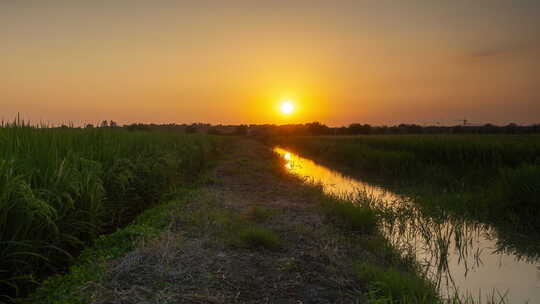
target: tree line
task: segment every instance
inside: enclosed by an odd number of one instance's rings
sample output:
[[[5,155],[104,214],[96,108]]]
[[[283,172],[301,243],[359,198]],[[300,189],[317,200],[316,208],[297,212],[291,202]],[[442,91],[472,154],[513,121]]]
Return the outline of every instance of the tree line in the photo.
[[[319,122],[313,122],[302,124],[293,124],[279,125],[271,124],[213,125],[205,123],[181,124],[150,124],[136,123],[120,126],[115,122],[111,120],[102,122],[96,126],[89,124],[85,128],[123,128],[132,131],[174,131],[186,133],[204,133],[214,135],[373,135],[426,134],[540,134],[540,124],[524,125],[520,125],[513,123],[505,125],[496,125],[492,124],[476,125],[434,126],[425,126],[414,124],[401,124],[390,126],[376,126],[368,124],[354,123],[347,126],[331,127]]]

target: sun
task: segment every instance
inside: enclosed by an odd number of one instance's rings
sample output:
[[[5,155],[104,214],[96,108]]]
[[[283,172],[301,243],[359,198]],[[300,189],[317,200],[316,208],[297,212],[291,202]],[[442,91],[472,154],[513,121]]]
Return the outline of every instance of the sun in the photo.
[[[295,109],[294,108],[294,104],[291,102],[293,101],[285,100],[287,101],[283,101],[280,106],[280,111],[285,115],[289,115],[293,113]]]

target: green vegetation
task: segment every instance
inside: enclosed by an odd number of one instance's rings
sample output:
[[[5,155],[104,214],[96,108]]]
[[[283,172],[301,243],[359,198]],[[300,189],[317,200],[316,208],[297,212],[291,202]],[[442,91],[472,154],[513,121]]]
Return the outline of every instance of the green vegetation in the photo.
[[[428,280],[410,272],[405,272],[393,267],[384,268],[373,264],[361,263],[356,266],[357,275],[361,281],[368,285],[370,301],[378,303],[434,303],[439,302],[435,287]]]
[[[331,217],[337,226],[342,227],[348,230],[354,231],[366,234],[374,234],[377,230],[378,217],[374,209],[373,209],[346,201],[342,201],[331,198],[321,198],[321,205],[325,213]]]
[[[298,177],[292,177],[297,183],[301,183],[306,197],[313,199],[318,205],[318,210],[324,215],[327,225],[323,230],[332,227],[338,228],[327,232],[325,237],[330,238],[337,242],[344,242],[353,246],[351,261],[354,265],[354,272],[358,280],[357,285],[361,286],[363,294],[367,296],[369,303],[383,303],[387,304],[410,303],[463,303],[458,295],[449,299],[442,299],[437,292],[437,288],[420,268],[413,254],[411,255],[407,252],[401,252],[384,237],[382,231],[383,222],[388,221],[387,217],[394,217],[395,213],[380,207],[376,199],[368,195],[364,195],[347,200],[329,196],[324,193],[320,185],[304,184],[302,179]]]
[[[242,245],[249,248],[259,248],[276,249],[280,247],[281,243],[278,235],[272,231],[265,228],[257,227],[248,227],[238,232],[238,237]]]
[[[168,267],[175,267],[178,261],[171,258],[185,259],[181,267],[191,267],[192,272],[200,275],[195,283],[226,291],[228,285],[215,285],[220,277],[206,268],[212,265],[228,265],[231,278],[240,279],[247,273],[259,277],[261,263],[277,278],[281,278],[281,271],[292,272],[306,284],[312,280],[314,271],[323,278],[332,273],[338,282],[350,282],[349,296],[375,303],[442,303],[432,282],[426,279],[413,257],[401,252],[384,238],[380,230],[394,213],[385,214],[368,195],[349,202],[325,196],[319,187],[303,184],[299,177],[285,175],[279,159],[275,157],[263,158],[257,154],[223,160],[212,173],[205,170],[221,145],[215,137],[158,132],[129,131],[111,128],[89,129],[42,129],[16,125],[0,128],[0,273],[4,290],[26,293],[35,283],[41,283],[36,291],[26,300],[33,303],[90,303],[104,298],[104,288],[116,288],[107,284],[118,266],[147,251],[157,256],[171,255]],[[513,197],[513,203],[520,202],[522,208],[529,206],[527,195],[520,193],[538,189],[518,188],[524,182],[538,177],[536,164],[498,169],[497,183],[515,183],[515,187],[502,187],[490,193],[493,197]],[[160,284],[173,284],[164,280],[149,279],[149,286],[160,289]],[[254,187],[269,195],[262,198],[251,192]],[[251,259],[231,259],[227,257],[241,257],[249,250]],[[157,273],[161,271],[152,264],[147,268]],[[42,278],[53,273],[61,273],[41,282]],[[238,272],[237,262],[247,267]],[[218,264],[211,259],[217,255],[220,259]],[[250,149],[236,148],[242,153]],[[70,263],[69,272],[63,274]]]
[[[125,225],[136,215],[152,204],[160,201],[176,187],[188,184],[206,168],[216,149],[215,139],[204,136],[167,133],[130,132],[115,128],[85,129],[62,128],[56,129],[38,128],[17,124],[0,127],[0,290],[11,295],[24,294],[33,283],[37,283],[44,275],[60,271],[73,256],[101,234],[111,232],[120,226]]]
[[[91,288],[87,288],[88,284],[97,283],[104,279],[106,275],[106,263],[122,256],[139,246],[147,240],[156,239],[167,230],[172,214],[178,213],[179,210],[194,193],[189,189],[177,189],[173,195],[175,197],[166,203],[150,208],[135,218],[134,222],[110,234],[98,237],[92,246],[84,250],[69,269],[67,274],[53,276],[47,279],[30,297],[22,302],[37,303],[83,304],[92,302],[95,291]]]
[[[263,222],[269,219],[273,216],[273,211],[267,208],[259,206],[251,206],[243,215],[246,219],[251,220],[255,222]]]
[[[352,234],[350,242],[356,245],[359,251],[369,252],[373,257],[367,258],[355,258],[355,272],[359,281],[360,285],[364,287],[370,303],[445,303],[439,296],[435,285],[424,275],[420,271],[414,258],[398,251],[379,232],[379,223],[384,215],[379,213],[373,206],[367,197],[360,198],[353,201],[344,201],[322,196],[320,200],[323,212],[334,225]]]
[[[258,249],[256,248],[279,249],[282,244],[278,234],[267,228],[262,227],[259,223],[268,220],[273,212],[267,208],[257,206],[248,208],[246,212],[238,213],[218,205],[218,201],[205,199],[203,203],[199,203],[194,210],[185,210],[180,214],[176,215],[185,223],[190,223],[184,228],[195,234],[216,234],[222,242],[232,247]]]
[[[444,213],[448,211],[467,216],[524,233],[540,231],[540,159],[540,137],[535,135],[525,136],[449,135],[441,136],[419,135],[398,136],[313,137],[283,137],[275,140],[280,144],[309,156],[346,167],[353,173],[374,181],[384,178],[386,183],[403,193],[411,195],[420,195],[418,201],[435,213]]]

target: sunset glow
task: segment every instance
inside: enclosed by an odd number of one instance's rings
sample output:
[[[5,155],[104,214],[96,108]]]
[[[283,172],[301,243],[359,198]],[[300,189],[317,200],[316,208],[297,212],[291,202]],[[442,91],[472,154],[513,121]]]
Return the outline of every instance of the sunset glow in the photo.
[[[294,108],[294,104],[290,101],[283,101],[281,104],[280,109],[281,113],[282,113],[285,115],[289,115],[293,113],[295,109]]]
[[[1,1],[0,6],[0,105],[2,118],[9,120],[19,115],[36,122],[85,124],[113,119],[119,123],[182,123],[205,122],[215,124],[305,123],[319,120],[333,126],[358,122],[378,125],[406,123],[451,125],[464,118],[478,124],[536,123],[540,114],[539,90],[540,68],[540,1],[513,1],[492,0],[464,1],[341,1],[337,3],[326,1],[255,2],[235,0],[217,2],[211,6],[204,1],[151,1],[133,5],[128,1],[99,2],[85,1],[52,2],[34,1]],[[283,95],[297,102],[280,110],[279,100]]]

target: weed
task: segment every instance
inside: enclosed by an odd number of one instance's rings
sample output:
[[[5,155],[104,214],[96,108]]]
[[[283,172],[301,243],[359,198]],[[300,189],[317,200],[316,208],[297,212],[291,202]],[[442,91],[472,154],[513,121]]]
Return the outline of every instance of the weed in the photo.
[[[381,304],[381,299],[385,299],[386,303],[434,303],[438,301],[436,290],[429,281],[411,273],[402,271],[394,267],[383,268],[374,264],[362,263],[357,265],[356,271],[360,280],[368,285],[369,294],[372,299],[378,299]]]
[[[322,209],[334,220],[337,225],[348,230],[359,232],[365,234],[374,234],[377,230],[378,219],[375,211],[365,206],[361,206],[352,204],[350,202],[342,201],[332,198],[321,198]]]
[[[256,227],[249,227],[239,230],[237,233],[238,238],[242,246],[250,248],[255,248],[278,249],[281,245],[281,241],[278,235],[272,231],[264,228]]]

